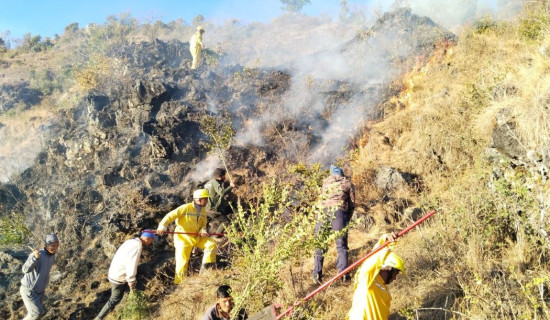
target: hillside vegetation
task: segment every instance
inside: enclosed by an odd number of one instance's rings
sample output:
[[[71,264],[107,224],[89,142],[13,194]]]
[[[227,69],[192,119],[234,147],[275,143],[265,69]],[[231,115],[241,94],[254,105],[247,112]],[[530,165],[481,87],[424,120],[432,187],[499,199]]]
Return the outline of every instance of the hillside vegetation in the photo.
[[[18,244],[0,251],[1,293],[0,317],[15,319],[23,314],[23,304],[16,299],[19,263],[28,253],[20,244],[41,241],[25,239],[52,229],[59,232],[64,242],[48,301],[46,319],[92,319],[107,299],[109,286],[104,278],[112,252],[130,233],[155,226],[166,212],[187,200],[189,193],[201,183],[189,177],[211,155],[213,135],[204,126],[230,124],[241,129],[265,115],[262,144],[247,145],[230,129],[221,154],[239,186],[235,222],[227,232],[231,244],[221,249],[221,263],[229,268],[198,275],[193,269],[184,286],[173,286],[173,250],[170,237],[144,251],[139,272],[140,296],[125,299],[109,319],[198,319],[213,302],[217,285],[231,284],[237,305],[246,307],[250,315],[275,302],[289,306],[316,288],[310,281],[313,248],[320,243],[313,236],[316,199],[322,179],[328,173],[323,163],[308,163],[306,156],[323,137],[317,131],[337,121],[341,105],[351,105],[361,121],[361,133],[353,135],[343,157],[335,160],[352,178],[357,190],[358,207],[350,232],[350,261],[365,255],[383,233],[400,230],[432,209],[436,215],[398,241],[396,250],[406,263],[407,275],[400,275],[392,285],[392,319],[550,319],[549,215],[550,121],[550,12],[546,2],[530,4],[513,20],[499,22],[487,16],[465,27],[455,38],[433,28],[441,39],[432,46],[424,44],[420,51],[403,49],[389,58],[397,71],[380,80],[384,88],[354,83],[352,77],[334,80],[313,74],[259,68],[273,64],[290,68],[294,65],[273,51],[254,61],[253,47],[228,44],[224,50],[207,49],[206,65],[195,74],[188,69],[188,44],[174,39],[183,33],[187,39],[200,18],[192,26],[182,23],[137,25],[130,17],[111,18],[105,25],[81,29],[72,24],[59,39],[39,45],[27,38],[29,46],[0,53],[0,65],[7,73],[1,80],[0,136],[8,140],[0,146],[3,159],[12,159],[0,173],[5,177],[0,189],[1,238]],[[290,319],[344,319],[352,301],[353,285],[335,283],[297,310]],[[393,15],[385,15],[375,30],[359,30],[354,40],[339,48],[314,48],[321,50],[341,49],[346,55],[357,49],[354,45],[384,32],[384,18],[396,29]],[[236,23],[222,26],[207,25],[224,37],[236,30],[245,37],[247,27]],[[335,249],[332,244],[325,260],[326,275],[335,275]],[[329,28],[323,19],[311,19],[310,36]],[[249,38],[252,45],[269,26],[260,26]],[[279,26],[289,22],[296,30],[300,23],[288,17],[273,22]],[[234,53],[245,66],[223,65]],[[420,20],[404,12],[394,15],[403,20]],[[302,103],[308,106],[300,113],[292,109]],[[17,99],[5,92],[14,92],[29,99]],[[368,109],[366,117],[358,108]]]
[[[514,21],[494,21],[489,18],[482,19],[462,31],[456,44],[436,54],[426,65],[422,64],[410,71],[402,81],[404,90],[400,96],[388,101],[383,121],[370,125],[354,156],[354,177],[361,190],[362,199],[378,200],[381,194],[372,187],[375,169],[383,165],[417,175],[420,181],[416,189],[397,190],[393,193],[398,202],[412,202],[425,210],[438,209],[438,216],[420,231],[401,240],[398,251],[404,256],[410,272],[397,283],[393,291],[395,311],[410,318],[550,319],[549,298],[549,223],[548,210],[550,191],[548,180],[550,136],[550,51],[549,15],[546,9],[537,6],[527,10]],[[400,227],[410,222],[412,217],[402,213],[396,205],[383,213],[399,215]],[[375,224],[384,224],[383,215],[375,213]]]

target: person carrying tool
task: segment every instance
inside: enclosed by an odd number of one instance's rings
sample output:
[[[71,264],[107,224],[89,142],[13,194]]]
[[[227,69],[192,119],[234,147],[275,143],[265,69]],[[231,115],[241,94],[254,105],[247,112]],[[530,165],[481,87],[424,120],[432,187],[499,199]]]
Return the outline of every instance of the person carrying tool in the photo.
[[[111,296],[94,320],[101,320],[120,302],[123,296],[125,290],[126,282],[132,291],[135,287],[137,282],[136,279],[137,269],[143,245],[144,246],[149,246],[157,239],[156,235],[150,232],[142,232],[140,236],[126,241],[122,244],[116,252],[111,262],[108,274],[108,279],[111,285]]]
[[[201,61],[201,52],[203,48],[202,37],[202,36],[205,31],[203,27],[199,25],[196,29],[196,31],[191,38],[189,43],[190,47],[190,52],[192,56],[192,64],[191,69],[197,69],[197,68]]]
[[[347,227],[352,216],[355,206],[355,190],[353,185],[349,179],[345,177],[342,169],[338,166],[330,165],[330,171],[331,175],[324,179],[322,186],[322,201],[323,211],[318,213],[315,231],[316,237],[326,236],[331,231],[339,231]],[[347,268],[348,264],[348,246],[347,231],[341,236],[336,239],[336,245],[338,254],[337,267],[339,272]],[[326,248],[318,248],[315,250],[314,267],[312,274],[312,280],[317,284],[322,283],[322,272]],[[350,279],[346,273],[342,279],[343,282],[348,282]]]
[[[223,285],[218,287],[217,292],[217,303],[213,307],[209,308],[201,320],[230,320],[230,312],[232,311],[234,304],[231,295],[232,289],[227,285]],[[245,320],[249,318],[244,308],[239,310],[236,320]]]
[[[230,221],[228,215],[232,214],[232,209],[228,199],[232,190],[236,185],[232,182],[226,182],[226,170],[222,168],[216,168],[213,173],[213,178],[204,185],[205,189],[209,191],[209,196],[207,210],[207,214],[211,222],[212,221],[216,221],[219,223],[215,233],[223,233]]]
[[[21,282],[20,293],[28,313],[23,320],[28,320],[39,319],[45,312],[41,302],[44,296],[45,290],[49,282],[50,274],[51,269],[55,263],[55,255],[59,247],[59,239],[55,233],[51,233],[46,236],[44,248],[40,250],[34,249],[27,259],[22,268],[24,274]]]
[[[343,270],[279,314],[276,309],[283,306],[273,304],[253,315],[249,319],[262,320],[273,320],[280,319],[291,314],[297,308],[325,289],[338,279],[358,266],[361,266],[355,278],[355,289],[352,308],[345,320],[388,319],[391,297],[385,285],[387,285],[395,280],[399,272],[405,272],[404,263],[397,255],[390,250],[393,246],[396,240],[435,214],[436,210],[432,210],[404,229],[399,232],[383,236],[372,251]]]
[[[388,320],[391,301],[391,295],[389,291],[388,285],[392,283],[400,272],[405,273],[404,261],[396,254],[390,248],[386,247],[375,254],[363,262],[355,276],[354,287],[354,292],[352,306],[347,316],[346,320]],[[375,248],[388,241],[393,242],[389,245],[392,246],[398,235],[394,233],[387,235],[383,235],[375,246]]]
[[[215,267],[216,259],[216,242],[213,241],[206,229],[207,221],[207,216],[205,208],[208,202],[209,195],[207,189],[198,189],[193,194],[193,202],[185,204],[168,213],[161,221],[157,229],[157,234],[162,235],[166,233],[168,224],[175,221],[176,225],[175,232],[188,233],[194,234],[174,234],[174,241],[176,266],[174,284],[181,284],[184,276],[187,272],[188,265],[193,248],[197,247],[203,250],[203,256],[201,272],[209,268]]]

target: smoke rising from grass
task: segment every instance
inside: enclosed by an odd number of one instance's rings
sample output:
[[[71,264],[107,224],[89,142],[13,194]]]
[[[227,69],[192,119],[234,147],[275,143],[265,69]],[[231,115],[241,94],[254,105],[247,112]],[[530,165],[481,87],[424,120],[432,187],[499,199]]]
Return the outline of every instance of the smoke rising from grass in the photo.
[[[244,25],[235,20],[226,24],[222,30],[210,32],[204,40],[223,44],[229,54],[227,62],[253,67],[285,70],[292,75],[292,86],[280,104],[271,106],[256,116],[239,123],[242,127],[237,129],[236,141],[240,146],[265,144],[265,130],[285,121],[294,121],[296,134],[292,135],[287,132],[294,141],[284,141],[290,144],[287,154],[293,154],[297,159],[304,155],[296,151],[311,150],[305,159],[326,165],[345,155],[346,148],[356,135],[378,101],[381,89],[398,74],[395,64],[418,53],[417,45],[404,30],[407,26],[400,26],[402,29],[393,29],[392,21],[384,30],[375,29],[383,23],[384,15],[369,8],[356,8],[341,18],[326,16],[310,17],[302,15],[285,14],[266,24],[259,23]],[[427,17],[443,27],[458,32],[463,25],[487,14],[496,14],[498,7],[496,1],[458,0],[429,1],[423,0],[395,1],[393,5],[380,5],[378,10],[409,8],[412,14]],[[350,94],[336,105],[328,106],[331,94],[345,92]],[[342,89],[346,86],[352,86],[352,90]],[[502,5],[510,1],[498,1]],[[372,27],[373,33],[366,32]]]
[[[227,55],[223,60],[226,65],[238,64],[252,68],[284,70],[292,76],[291,86],[281,102],[269,106],[248,118],[238,121],[236,143],[240,145],[264,145],[266,141],[265,132],[271,128],[280,136],[286,149],[284,154],[301,160],[316,161],[327,164],[344,155],[346,147],[355,136],[377,102],[379,90],[396,75],[395,62],[412,53],[414,48],[398,45],[403,40],[399,29],[382,34],[365,34],[383,15],[381,11],[391,8],[387,3],[378,7],[354,7],[341,17],[334,15],[312,16],[285,14],[267,23],[243,23],[237,20],[230,20],[220,25],[208,24],[204,42],[207,47],[214,48],[219,45]],[[400,1],[412,9],[412,13],[426,15],[444,26],[454,29],[482,14],[496,10],[492,1],[458,0],[431,1],[411,0]],[[4,134],[0,139],[5,173],[17,172],[30,164],[36,155],[23,148],[28,143],[6,143],[12,134]],[[333,102],[333,97],[345,92],[346,97]],[[191,35],[180,35],[180,40],[187,40]],[[34,151],[41,150],[35,146],[27,148]],[[207,165],[204,170],[209,171],[213,165]],[[215,101],[209,101],[207,105],[216,105]],[[304,154],[304,150],[311,150],[310,154]],[[500,4],[512,2],[500,0]],[[37,135],[28,133],[28,138]],[[276,126],[285,123],[281,128]]]
[[[38,154],[42,149],[43,145],[42,137],[43,133],[41,129],[28,123],[23,124],[15,122],[10,122],[10,124],[0,126],[0,182],[5,183],[11,181],[13,175],[21,172],[33,164]]]
[[[378,91],[382,84],[386,84],[397,74],[391,59],[402,59],[412,54],[415,48],[398,44],[407,41],[398,32],[391,30],[384,34],[362,39],[357,38],[358,34],[364,33],[370,28],[365,22],[334,20],[328,17],[308,17],[300,15],[284,15],[267,24],[259,24],[244,26],[234,23],[224,30],[241,30],[236,34],[224,34],[227,38],[220,40],[213,36],[214,41],[220,41],[230,48],[227,64],[244,64],[250,67],[283,70],[291,75],[291,86],[280,103],[269,105],[253,116],[239,123],[243,127],[237,128],[236,144],[241,145],[265,145],[265,131],[282,123],[291,123],[291,128],[283,126],[286,132],[275,129],[287,148],[283,153],[293,156],[295,160],[318,162],[327,165],[344,156],[346,147],[355,136],[376,103],[379,95],[363,93]],[[311,150],[310,154],[305,154],[303,150]],[[246,38],[238,36],[246,33]]]
[[[213,173],[216,168],[220,167],[221,163],[220,159],[217,155],[211,154],[205,159],[196,165],[190,173],[188,177],[194,181],[203,182],[211,178]]]

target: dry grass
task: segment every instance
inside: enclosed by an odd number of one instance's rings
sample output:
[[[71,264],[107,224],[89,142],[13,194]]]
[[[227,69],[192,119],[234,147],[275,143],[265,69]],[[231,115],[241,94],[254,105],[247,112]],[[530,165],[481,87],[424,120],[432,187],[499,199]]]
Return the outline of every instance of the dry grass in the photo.
[[[540,236],[533,230],[534,221],[542,220],[539,227],[549,225],[548,220],[533,204],[509,190],[498,190],[493,177],[493,163],[486,162],[485,151],[491,142],[491,136],[501,110],[509,111],[509,120],[515,123],[519,139],[526,148],[542,153],[548,147],[550,127],[550,70],[548,25],[541,40],[525,40],[517,22],[505,22],[485,30],[466,29],[455,46],[420,70],[413,71],[403,82],[413,81],[402,107],[388,112],[382,122],[370,124],[353,159],[354,182],[357,187],[358,202],[367,210],[363,213],[375,222],[367,231],[357,228],[350,231],[350,260],[355,260],[367,252],[382,233],[398,230],[409,224],[411,217],[405,216],[404,209],[409,207],[438,208],[438,214],[399,241],[396,250],[405,260],[408,272],[391,286],[393,297],[391,319],[515,319],[550,318],[548,291],[550,280],[548,239]],[[194,274],[179,286],[171,286],[158,279],[151,281],[146,293],[164,297],[154,304],[152,319],[200,319],[206,309],[215,302],[215,290],[221,284],[230,283],[236,293],[243,290],[231,270],[219,270],[203,275]],[[310,318],[329,319],[343,319],[350,307],[353,287],[335,285],[317,295],[304,311]],[[300,262],[280,272],[287,289],[279,291],[275,302],[291,302],[313,290],[308,280],[313,258],[305,257]],[[421,194],[415,188],[407,187],[389,192],[378,190],[373,183],[375,169],[382,166],[390,166],[421,177]],[[23,145],[26,137],[35,136],[29,125],[33,116],[29,115],[3,129],[17,142],[10,146]],[[335,275],[336,250],[332,245],[325,259],[326,275]],[[548,202],[548,182],[533,179],[526,193],[539,188],[544,199]],[[0,155],[9,154],[10,150],[2,149]],[[386,195],[390,201],[379,200]],[[274,173],[285,171],[279,168]]]
[[[547,31],[542,41],[525,41],[515,22],[508,22],[488,31],[464,30],[451,54],[409,77],[415,83],[409,87],[405,106],[387,114],[384,121],[371,125],[356,158],[354,170],[362,199],[376,199],[381,195],[370,182],[375,168],[388,165],[420,176],[424,187],[422,196],[406,193],[390,196],[407,199],[411,205],[438,209],[439,213],[430,223],[401,240],[398,251],[407,263],[409,275],[396,281],[391,309],[411,319],[459,319],[463,318],[488,319],[548,318],[550,310],[544,293],[549,284],[547,257],[548,242],[533,235],[528,222],[504,209],[501,203],[511,201],[505,206],[515,206],[524,211],[528,221],[539,221],[541,216],[527,197],[521,205],[507,197],[516,195],[499,195],[498,186],[491,188],[493,166],[485,160],[485,150],[491,142],[491,136],[502,110],[506,110],[518,133],[517,139],[529,150],[542,154],[549,141],[549,61],[546,49],[550,36]],[[387,206],[377,204],[369,209],[375,221],[373,231],[380,227],[380,217],[388,217]],[[537,185],[536,178],[530,178],[531,188],[542,190],[543,197],[548,197],[547,186]],[[523,174],[511,171],[507,175],[523,178]],[[548,223],[540,221],[540,228]]]
[[[155,319],[171,319],[175,316],[181,319],[190,320],[201,319],[205,311],[216,302],[215,292],[220,284],[230,284],[235,293],[241,292],[244,288],[240,284],[233,281],[232,270],[215,270],[203,275],[194,273],[180,286],[170,285],[166,290],[165,298],[160,302]],[[315,296],[311,301],[304,305],[303,313],[307,314],[314,312],[318,315],[322,314],[322,319],[343,319],[351,306],[353,292],[352,285],[343,285],[336,283],[328,289]],[[281,272],[280,277],[285,283],[285,288],[272,303],[296,302],[317,287],[311,283],[310,274],[313,267],[313,257],[308,257]],[[355,260],[368,253],[374,244],[374,240],[379,235],[367,235],[364,231],[352,230],[349,236],[350,260]],[[324,271],[326,275],[326,280],[337,273],[336,266],[337,252],[333,244],[326,255]],[[248,310],[249,316],[260,310]],[[381,230],[376,229],[372,231],[377,233]],[[369,238],[373,241],[365,241]]]

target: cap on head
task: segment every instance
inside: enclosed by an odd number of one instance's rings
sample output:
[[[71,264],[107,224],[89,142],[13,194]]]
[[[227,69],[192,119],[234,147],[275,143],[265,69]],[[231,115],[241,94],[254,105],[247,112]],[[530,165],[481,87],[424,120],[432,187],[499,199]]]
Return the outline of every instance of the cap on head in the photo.
[[[203,32],[205,32],[205,30],[203,26],[197,26],[196,29],[196,31]]]
[[[336,175],[343,176],[344,174],[342,168],[341,168],[338,166],[331,165],[330,167],[330,171],[332,175]]]
[[[55,233],[51,233],[46,236],[45,243],[48,244],[58,243],[60,241]]]
[[[193,199],[209,198],[209,194],[207,190],[205,189],[199,189],[195,191],[194,191],[193,195]]]
[[[154,241],[158,240],[158,236],[152,232],[151,232],[147,230],[146,230],[141,233],[141,237],[150,238],[152,238]]]
[[[216,168],[213,173],[213,176],[216,178],[220,178],[226,175],[226,170],[223,168]]]
[[[390,251],[383,263],[382,268],[384,270],[391,268],[399,270],[404,274],[406,274],[403,260],[396,254],[392,251]]]

